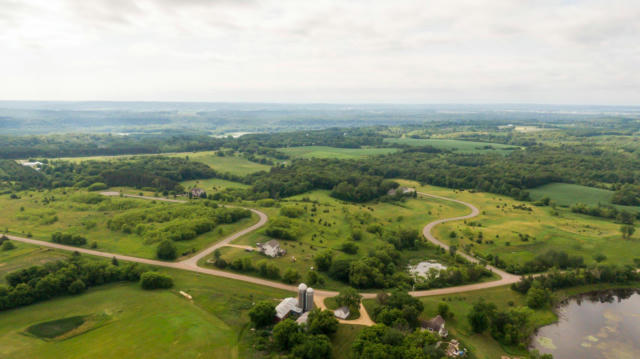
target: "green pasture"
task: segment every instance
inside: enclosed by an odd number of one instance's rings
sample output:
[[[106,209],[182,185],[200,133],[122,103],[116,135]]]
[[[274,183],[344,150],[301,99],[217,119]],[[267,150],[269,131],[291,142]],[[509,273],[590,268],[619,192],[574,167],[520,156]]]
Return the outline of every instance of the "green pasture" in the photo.
[[[278,150],[293,157],[300,158],[325,158],[348,159],[357,159],[372,156],[393,153],[398,150],[394,148],[340,148],[325,146],[303,146],[301,147],[295,147],[279,148]]]
[[[12,241],[16,248],[9,251],[0,251],[0,284],[4,284],[4,278],[7,273],[35,265],[42,265],[48,262],[64,259],[69,255],[65,253],[42,247],[34,246],[16,241]]]
[[[302,210],[304,214],[298,218],[290,219],[300,230],[301,235],[297,241],[278,240],[280,244],[288,253],[284,256],[271,259],[257,252],[248,252],[240,248],[229,247],[221,248],[222,257],[228,262],[238,258],[251,258],[253,264],[264,259],[279,266],[281,276],[289,268],[295,268],[303,279],[314,264],[313,257],[320,251],[329,250],[333,251],[336,259],[357,259],[379,246],[385,243],[378,235],[367,232],[367,227],[374,224],[387,228],[409,228],[420,232],[424,225],[438,218],[456,216],[466,213],[466,207],[456,203],[439,200],[409,199],[405,202],[391,203],[387,202],[360,204],[349,203],[337,200],[329,196],[329,191],[318,190],[286,199],[279,202],[278,206],[296,207]],[[424,248],[419,250],[402,252],[404,262],[437,258],[438,253],[432,248]],[[271,239],[265,233],[266,226],[237,240],[233,243],[255,247],[257,242],[265,242]],[[362,240],[353,242],[360,248],[356,254],[347,254],[341,250],[342,244],[350,239],[353,231],[360,231],[364,234]],[[331,279],[323,273],[319,273],[327,282],[322,288],[341,289],[345,284]],[[280,216],[278,207],[259,208],[269,215],[271,222]],[[246,272],[250,275],[259,275],[254,272]],[[208,265],[204,259],[201,264]]]
[[[384,141],[388,143],[394,143],[412,146],[431,146],[435,148],[463,153],[481,153],[494,152],[506,154],[513,150],[519,148],[514,146],[494,143],[469,141],[448,139],[433,139],[397,138],[385,138]]]
[[[156,154],[134,155],[104,156],[69,157],[58,159],[73,162],[79,162],[88,160],[105,161],[114,159],[131,158],[137,156],[163,155],[162,156],[189,158],[191,160],[204,163],[216,170],[222,173],[227,172],[241,176],[260,171],[268,171],[270,166],[252,162],[241,156],[229,156],[221,157],[216,155],[216,151],[203,151],[199,152],[188,152],[172,153]]]
[[[622,238],[620,231],[620,224],[610,220],[573,213],[566,208],[537,207],[528,202],[518,202],[509,197],[486,193],[475,193],[468,191],[460,191],[432,186],[420,186],[420,191],[458,199],[475,205],[482,212],[478,217],[465,221],[448,222],[435,227],[434,234],[440,239],[448,243],[460,247],[469,246],[473,253],[498,255],[509,264],[522,263],[550,250],[563,250],[572,255],[582,255],[586,264],[595,263],[593,256],[599,253],[606,255],[607,259],[602,263],[623,265],[633,263],[634,258],[640,257],[640,240],[637,234],[628,240]],[[417,186],[417,182],[399,181],[405,184]],[[529,240],[523,241],[519,235],[529,235]],[[515,208],[523,205],[531,209],[531,211]],[[456,239],[449,236],[453,230],[456,234]],[[482,244],[477,242],[482,232]]]
[[[573,184],[561,183],[553,183],[528,190],[532,199],[537,200],[548,197],[558,205],[563,206],[570,206],[576,203],[582,203],[593,206],[600,204],[605,205],[612,205],[611,201],[613,196],[614,192],[609,190]],[[629,206],[613,205],[617,208],[632,211],[638,211],[640,207]]]
[[[262,300],[277,300],[291,294],[280,290],[179,270],[159,269],[174,278],[175,286],[170,290],[145,291],[136,283],[118,283],[95,287],[78,296],[62,297],[1,313],[0,328],[0,358],[115,358],[124,357],[147,358],[237,358],[260,357],[250,348],[248,311],[255,302]],[[87,322],[93,318],[101,318],[100,322],[87,330],[79,330],[87,323],[76,323],[68,318],[81,317]],[[179,294],[180,289],[192,295],[193,301],[188,300]],[[34,327],[36,334],[47,334],[50,338],[43,340],[34,334]],[[7,260],[14,267],[14,260]],[[77,335],[65,335],[75,331]]]
[[[96,241],[98,250],[147,258],[156,258],[156,243],[145,243],[143,237],[134,233],[127,234],[119,231],[112,231],[107,226],[108,221],[118,214],[123,213],[129,208],[155,208],[177,205],[173,203],[130,198],[110,197],[97,204],[79,203],[73,199],[88,193],[84,191],[67,188],[38,192],[19,192],[20,199],[10,199],[8,195],[0,195],[0,230],[9,229],[9,233],[21,236],[31,235],[34,239],[50,241],[52,232],[60,232],[80,235],[87,238],[88,246]],[[191,240],[174,242],[179,254],[191,251],[199,251],[229,235],[258,221],[257,215],[253,214],[251,218],[243,219],[235,223],[218,225],[214,229]],[[53,202],[46,203],[45,198],[56,198]],[[154,195],[144,191],[144,195]],[[130,190],[126,192],[138,193],[139,192]]]

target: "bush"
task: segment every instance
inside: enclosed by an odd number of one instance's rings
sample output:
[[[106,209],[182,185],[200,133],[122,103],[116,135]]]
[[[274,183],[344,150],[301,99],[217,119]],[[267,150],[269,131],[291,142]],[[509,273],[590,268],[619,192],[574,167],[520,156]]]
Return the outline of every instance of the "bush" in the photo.
[[[11,241],[7,240],[3,242],[1,247],[0,248],[3,251],[7,251],[11,250],[15,248],[15,246]]]
[[[333,255],[331,251],[327,250],[317,254],[314,258],[314,261],[316,265],[316,268],[320,271],[325,271],[329,270],[332,263]]]
[[[79,246],[87,244],[87,239],[79,235],[63,234],[59,232],[52,233],[52,242],[57,243],[68,245]]]
[[[84,283],[81,279],[77,279],[70,284],[67,290],[71,294],[78,294],[84,291],[85,291],[86,287]]]
[[[171,277],[166,275],[154,272],[146,272],[141,275],[140,280],[141,285],[143,289],[147,290],[158,289],[165,289],[173,287],[173,281]]]
[[[288,268],[285,272],[283,276],[283,280],[285,283],[292,284],[298,282],[300,278],[300,276],[297,270],[290,268]]]
[[[108,188],[108,187],[106,184],[98,182],[92,184],[87,188],[89,192],[90,191],[95,191],[104,190]]]
[[[172,260],[177,258],[177,249],[174,243],[170,240],[165,240],[159,244],[157,248],[157,256],[159,259],[168,260]]]
[[[355,243],[350,241],[343,242],[341,249],[342,251],[348,254],[356,254],[359,248]]]
[[[282,207],[280,210],[280,214],[286,217],[291,218],[296,218],[301,216],[304,212],[303,210],[297,207]]]
[[[256,304],[249,312],[249,316],[251,320],[257,328],[264,327],[274,322],[275,314],[276,316],[275,306],[272,302],[268,301],[261,301]]]

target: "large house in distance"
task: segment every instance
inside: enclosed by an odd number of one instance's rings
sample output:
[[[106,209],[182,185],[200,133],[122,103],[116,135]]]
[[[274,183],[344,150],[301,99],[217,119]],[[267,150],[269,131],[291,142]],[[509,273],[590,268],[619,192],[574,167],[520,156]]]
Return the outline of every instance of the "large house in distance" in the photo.
[[[204,190],[200,188],[194,188],[190,190],[190,194],[191,198],[206,198],[207,195],[205,190]]]
[[[289,297],[282,300],[276,307],[276,320],[280,321],[290,317],[294,319],[302,319],[304,314],[310,311],[314,308],[314,292],[313,288],[309,288],[302,282],[298,287],[298,298]]]

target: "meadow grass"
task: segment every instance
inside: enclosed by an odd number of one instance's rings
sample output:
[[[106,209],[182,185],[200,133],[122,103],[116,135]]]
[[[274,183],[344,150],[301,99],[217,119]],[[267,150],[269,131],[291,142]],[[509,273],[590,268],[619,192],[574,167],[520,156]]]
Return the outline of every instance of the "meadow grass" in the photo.
[[[390,143],[394,143],[413,146],[431,146],[435,148],[463,153],[480,153],[493,152],[507,154],[511,151],[518,148],[510,145],[493,143],[446,139],[425,139],[403,138],[385,138],[383,142]]]
[[[479,216],[469,220],[444,223],[434,228],[435,237],[460,248],[469,245],[472,251],[484,255],[488,254],[497,255],[509,264],[521,264],[552,249],[565,251],[572,255],[582,255],[587,264],[595,263],[593,256],[601,252],[608,257],[603,263],[620,265],[633,264],[633,259],[640,256],[640,241],[637,234],[630,239],[623,239],[620,230],[620,225],[611,220],[573,213],[568,208],[535,207],[531,203],[517,201],[509,197],[494,194],[454,190],[432,186],[418,186],[418,190],[465,201],[475,205],[481,212]],[[417,186],[417,183],[410,181],[398,181],[407,185]],[[531,209],[531,211],[519,209],[522,204]],[[477,243],[480,232],[483,238],[482,243]],[[530,239],[523,241],[520,236],[528,235]],[[456,233],[456,238],[449,237],[452,231]]]
[[[163,156],[187,158],[194,161],[205,163],[217,171],[222,173],[227,172],[241,176],[260,171],[268,171],[270,166],[252,162],[241,156],[229,156],[221,157],[216,155],[216,151],[202,151],[198,152],[186,152],[172,153],[152,154],[130,155],[104,156],[68,157],[58,159],[77,163],[83,161],[91,160],[100,161],[106,161],[116,159],[121,159],[132,158],[140,156]]]
[[[620,209],[637,212],[640,208],[632,206],[613,205],[611,202],[614,192],[609,190],[573,184],[561,183],[552,183],[528,190],[532,199],[537,200],[547,197],[560,206],[570,206],[576,203],[582,203],[593,206],[600,204],[605,205],[612,205]]]
[[[257,252],[248,252],[240,248],[225,247],[220,249],[221,256],[228,262],[240,258],[251,258],[253,264],[263,259],[275,264],[280,270],[281,275],[288,268],[296,269],[304,281],[307,272],[314,266],[313,258],[319,251],[332,250],[335,259],[358,259],[385,242],[378,235],[367,232],[367,227],[372,224],[377,224],[386,229],[408,228],[418,232],[429,222],[439,218],[456,216],[466,214],[468,209],[461,204],[435,199],[409,199],[404,202],[391,203],[387,202],[360,204],[347,203],[330,197],[329,191],[318,190],[279,201],[279,206],[296,207],[302,210],[303,216],[290,220],[300,229],[300,237],[295,241],[278,240],[280,244],[287,252],[286,256],[270,259]],[[438,254],[433,246],[416,250],[402,251],[402,262],[405,263],[438,258]],[[266,227],[238,239],[233,243],[255,247],[257,242],[265,242],[271,239],[265,233]],[[359,248],[357,254],[347,254],[341,250],[342,244],[350,239],[353,231],[361,231],[364,237],[359,241],[354,241]],[[326,281],[324,286],[318,287],[338,290],[345,287],[344,283],[331,279],[323,273],[319,273]],[[273,220],[280,216],[278,207],[259,208]],[[208,258],[202,260],[201,265],[206,265]],[[246,274],[257,275],[254,271]]]
[[[278,150],[293,157],[300,158],[325,158],[348,159],[358,159],[376,155],[379,155],[393,153],[398,150],[394,148],[341,148],[325,146],[303,146],[299,147],[295,147],[279,148]]]
[[[291,293],[266,287],[184,271],[160,268],[159,271],[173,277],[175,285],[171,290],[144,291],[137,283],[117,283],[91,288],[86,293],[76,296],[65,296],[28,306],[3,312],[0,322],[0,358],[105,358],[124,357],[147,358],[245,358],[258,356],[250,346],[248,326],[249,322],[248,311],[256,301],[265,300],[276,302]],[[31,326],[48,322],[55,324],[68,318],[79,317],[89,318],[94,316],[109,319],[102,323],[76,335],[53,341],[44,340],[32,335],[24,335]],[[59,338],[70,329],[66,325],[53,333],[49,331],[38,333]],[[180,289],[193,297],[192,302],[179,294]]]
[[[63,259],[68,257],[67,253],[52,250],[52,249],[34,246],[16,241],[12,241],[15,247],[13,250],[7,251],[0,251],[0,283],[4,283],[4,278],[6,274],[11,272],[35,265],[41,265],[46,263]]]
[[[156,243],[146,243],[143,237],[134,233],[127,234],[119,231],[111,231],[107,225],[109,220],[127,211],[101,207],[104,203],[118,203],[127,208],[159,208],[177,205],[172,203],[129,198],[105,198],[103,202],[93,205],[78,202],[73,199],[80,195],[86,195],[87,191],[66,188],[39,192],[32,191],[19,193],[20,199],[10,199],[8,195],[0,195],[0,229],[4,230],[8,228],[10,233],[21,236],[31,236],[36,239],[50,241],[52,233],[59,231],[65,233],[78,234],[87,238],[88,245],[97,242],[97,250],[130,255],[146,258],[156,258]],[[251,218],[246,218],[230,224],[220,224],[211,231],[198,236],[191,240],[174,242],[180,254],[201,250],[231,234],[257,222],[258,216],[253,213]],[[56,198],[53,202],[45,203],[45,198]],[[139,191],[128,189],[125,193],[139,193]],[[153,193],[141,192],[145,195],[153,195]]]

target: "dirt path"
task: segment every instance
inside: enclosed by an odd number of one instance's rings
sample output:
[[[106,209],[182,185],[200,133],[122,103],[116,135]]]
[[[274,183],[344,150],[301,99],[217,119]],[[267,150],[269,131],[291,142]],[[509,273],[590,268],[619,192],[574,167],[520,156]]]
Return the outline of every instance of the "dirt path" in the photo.
[[[268,220],[267,215],[259,210],[247,208],[259,216],[259,221],[251,226],[232,234],[224,239],[208,247],[192,257],[176,262],[169,262],[123,255],[70,246],[44,241],[7,235],[11,240],[68,251],[76,251],[80,253],[109,258],[115,257],[119,260],[128,261],[157,266],[184,270],[253,283],[293,292],[297,292],[297,287],[277,282],[245,275],[212,269],[199,267],[196,263],[219,248],[227,245],[234,240],[256,230],[265,225]],[[500,280],[446,288],[410,292],[411,296],[420,297],[450,294],[490,288],[511,284],[519,280],[520,276],[510,274],[492,266],[486,266],[500,276]],[[441,219],[428,223],[423,230],[423,234],[427,240],[448,250],[449,246],[437,239],[432,233],[433,228],[442,223],[467,219],[477,216],[480,212],[474,205],[455,199],[419,192],[420,196],[455,202],[464,205],[470,209],[471,213],[464,216]],[[351,321],[340,321],[344,323],[364,325],[374,325],[365,308],[361,304],[361,318]],[[123,196],[127,197],[178,203],[183,203],[187,201],[174,199],[124,194]],[[324,308],[324,299],[338,294],[338,291],[316,290],[316,295],[322,303],[320,307]],[[457,253],[472,262],[479,263],[478,259],[464,253]],[[372,299],[376,297],[376,293],[361,293],[364,299]],[[102,192],[101,194],[107,196],[120,196],[120,192]]]

